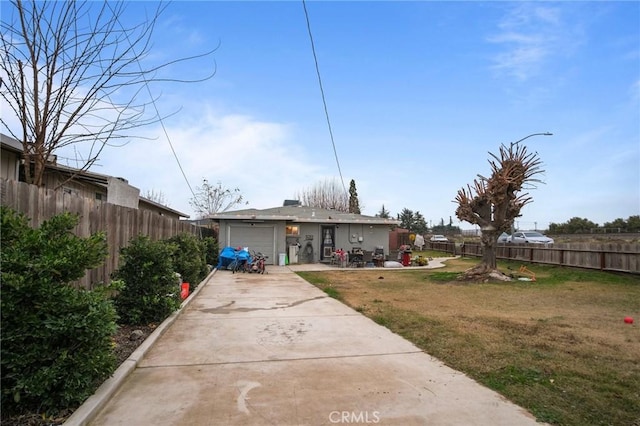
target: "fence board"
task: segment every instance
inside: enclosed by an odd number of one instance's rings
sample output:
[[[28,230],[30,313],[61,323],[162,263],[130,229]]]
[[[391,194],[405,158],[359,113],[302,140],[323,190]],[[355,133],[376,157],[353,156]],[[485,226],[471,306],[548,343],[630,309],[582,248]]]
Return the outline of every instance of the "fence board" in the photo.
[[[111,274],[119,265],[119,250],[126,246],[131,239],[142,234],[153,240],[165,239],[184,232],[198,235],[198,228],[191,223],[175,219],[146,210],[140,210],[116,205],[59,191],[55,191],[12,180],[0,179],[0,199],[2,204],[26,215],[30,220],[30,226],[38,227],[45,221],[58,214],[65,212],[77,213],[80,217],[79,222],[74,232],[79,236],[86,237],[100,231],[105,232],[108,249],[108,256],[102,266],[89,271],[76,285],[89,289],[102,282],[108,282]]]
[[[511,260],[582,268],[635,273],[640,273],[640,244],[620,243],[581,243],[560,243],[549,246],[526,244],[497,244],[496,249],[496,255],[497,259]],[[455,243],[428,243],[429,248],[467,256],[482,257],[482,246],[478,243],[466,243],[456,250]]]

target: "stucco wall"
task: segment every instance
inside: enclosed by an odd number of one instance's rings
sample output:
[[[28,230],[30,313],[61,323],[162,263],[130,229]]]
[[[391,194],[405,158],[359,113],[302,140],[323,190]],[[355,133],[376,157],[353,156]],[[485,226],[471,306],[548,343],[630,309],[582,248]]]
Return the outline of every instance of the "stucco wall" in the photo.
[[[389,252],[389,227],[385,225],[376,225],[344,224],[300,223],[295,224],[300,228],[298,237],[286,236],[286,222],[268,222],[275,227],[275,255],[282,253],[289,253],[289,245],[299,242],[300,246],[298,258],[298,263],[315,263],[321,260],[321,250],[322,242],[321,231],[323,226],[335,226],[335,249],[341,248],[350,252],[355,246],[364,250],[373,252],[378,247],[382,247],[386,256]],[[229,245],[229,226],[237,221],[220,220],[219,244],[221,249]],[[273,259],[275,265],[278,259]]]
[[[107,202],[118,205],[138,209],[140,190],[130,185],[123,180],[115,177],[109,177],[108,179]]]

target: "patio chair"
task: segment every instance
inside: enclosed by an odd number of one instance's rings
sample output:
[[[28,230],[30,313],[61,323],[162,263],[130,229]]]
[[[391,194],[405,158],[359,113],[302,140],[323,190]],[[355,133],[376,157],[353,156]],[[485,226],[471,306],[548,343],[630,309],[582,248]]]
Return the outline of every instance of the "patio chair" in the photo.
[[[367,250],[363,251],[363,260],[364,266],[371,265],[373,265],[373,252],[371,251],[365,251]]]

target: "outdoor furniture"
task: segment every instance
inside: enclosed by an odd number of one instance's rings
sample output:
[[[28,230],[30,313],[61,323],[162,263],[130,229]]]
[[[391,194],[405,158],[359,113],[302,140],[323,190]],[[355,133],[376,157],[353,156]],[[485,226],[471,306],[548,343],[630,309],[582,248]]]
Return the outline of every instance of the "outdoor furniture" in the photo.
[[[371,251],[365,251],[367,250],[363,251],[363,262],[364,266],[373,266],[373,252]]]
[[[363,267],[364,265],[364,258],[363,260],[364,255],[363,251],[360,249],[353,249],[349,254],[349,265],[352,267]]]
[[[376,267],[383,267],[385,259],[384,254],[384,249],[382,248],[376,248],[373,254],[373,262]]]

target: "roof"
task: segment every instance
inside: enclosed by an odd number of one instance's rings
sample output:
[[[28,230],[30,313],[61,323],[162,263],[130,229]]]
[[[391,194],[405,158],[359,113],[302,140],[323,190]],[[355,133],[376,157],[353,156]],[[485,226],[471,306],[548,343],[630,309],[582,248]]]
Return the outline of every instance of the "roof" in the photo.
[[[140,196],[139,198],[139,202],[141,203],[145,203],[163,210],[170,212],[175,215],[181,217],[188,219],[190,216],[187,214],[176,210],[170,207],[154,201],[150,199]]]
[[[299,206],[284,206],[265,209],[247,209],[217,213],[209,216],[208,218],[216,221],[225,220],[236,220],[248,222],[271,221],[284,221],[295,223],[333,223],[337,224],[344,223],[376,225],[399,225],[400,221],[396,220],[358,214],[341,212],[336,210],[324,209],[297,205]]]
[[[107,175],[83,170],[51,162],[47,162],[45,166],[47,170],[53,170],[73,177],[74,180],[88,182],[106,189],[108,188],[108,181],[111,176]],[[0,133],[0,143],[4,149],[21,153],[22,151],[22,146],[21,142],[10,136]],[[171,213],[180,217],[189,218],[189,215],[156,202],[139,195],[139,201]],[[123,182],[128,183],[127,179],[120,177],[115,177]]]
[[[22,153],[23,149],[21,142],[10,136],[0,133],[0,143],[4,149],[14,152],[18,153]]]

